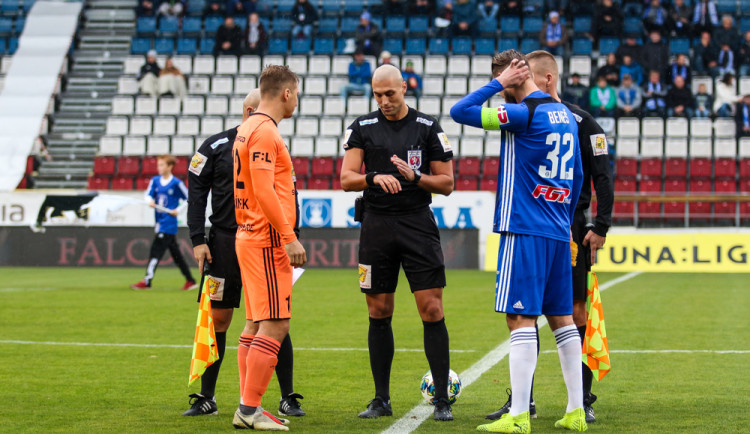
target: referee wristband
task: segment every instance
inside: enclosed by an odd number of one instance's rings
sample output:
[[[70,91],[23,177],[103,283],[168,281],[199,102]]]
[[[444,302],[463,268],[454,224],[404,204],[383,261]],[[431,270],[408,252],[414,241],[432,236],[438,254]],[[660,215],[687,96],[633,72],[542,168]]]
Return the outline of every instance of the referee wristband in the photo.
[[[376,172],[371,172],[366,174],[366,182],[369,187],[373,187],[377,184],[374,183],[374,177],[379,174]]]

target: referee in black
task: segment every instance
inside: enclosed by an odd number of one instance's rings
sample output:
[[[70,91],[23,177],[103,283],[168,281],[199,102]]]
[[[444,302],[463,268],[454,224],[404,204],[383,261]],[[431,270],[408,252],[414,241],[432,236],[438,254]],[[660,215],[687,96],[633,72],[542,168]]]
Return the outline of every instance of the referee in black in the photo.
[[[191,160],[189,168],[188,221],[195,259],[203,271],[204,261],[209,262],[209,273],[204,277],[213,279],[219,284],[216,293],[211,295],[212,312],[216,334],[219,360],[207,368],[201,379],[201,394],[190,394],[191,407],[182,416],[212,415],[218,412],[214,392],[226,345],[226,334],[231,322],[234,309],[239,307],[242,296],[242,281],[235,249],[236,227],[233,178],[234,162],[232,153],[233,145],[237,132],[237,126],[206,139]],[[282,397],[280,402],[279,413],[286,416],[304,416],[305,412],[300,407],[299,399],[303,397],[293,392],[293,351],[291,339],[288,334],[281,345],[275,370],[279,383]],[[260,89],[255,89],[247,95],[243,105],[243,122],[253,113],[260,101]],[[209,192],[211,192],[211,226],[206,239],[205,219]],[[243,334],[255,334],[259,326],[248,318]]]
[[[404,270],[423,322],[425,353],[434,378],[435,392],[434,420],[446,421],[453,419],[447,392],[450,365],[449,352],[449,338],[444,319],[442,295],[446,283],[444,262],[438,229],[429,206],[432,193],[448,195],[453,191],[454,183],[451,145],[436,119],[406,106],[404,99],[406,85],[399,70],[390,64],[376,68],[372,80],[372,90],[380,110],[358,117],[346,131],[343,145],[345,152],[341,175],[342,188],[346,191],[365,191],[356,208],[355,216],[361,223],[359,255],[359,283],[361,291],[366,294],[369,316],[368,343],[371,369],[375,385],[375,397],[358,417],[369,418],[392,415],[389,386],[394,347],[391,319],[394,311],[394,295],[401,265]],[[366,172],[363,176],[360,171],[363,162]]]
[[[603,247],[611,221],[614,198],[614,190],[606,136],[603,130],[589,113],[575,105],[562,101],[573,113],[578,124],[578,134],[583,166],[584,178],[571,229],[572,238],[577,248],[573,270],[573,318],[583,342],[585,338],[587,315],[586,307],[587,285],[587,275],[596,259],[596,251]],[[554,56],[542,49],[526,55],[536,86],[560,102],[561,100],[557,93],[558,78],[558,67]],[[595,422],[595,414],[592,405],[597,398],[591,391],[593,376],[591,370],[582,362],[583,379],[584,407],[587,423]],[[585,212],[590,208],[592,179],[597,197],[597,214],[593,225],[587,223]],[[488,419],[499,419],[510,407],[511,397],[499,411],[487,415]]]

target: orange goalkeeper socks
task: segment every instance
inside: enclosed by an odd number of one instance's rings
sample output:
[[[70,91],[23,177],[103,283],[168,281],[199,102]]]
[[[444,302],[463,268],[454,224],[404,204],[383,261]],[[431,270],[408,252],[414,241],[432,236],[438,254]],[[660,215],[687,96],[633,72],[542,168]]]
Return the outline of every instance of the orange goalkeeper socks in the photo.
[[[242,397],[247,369],[247,356],[251,345],[256,335],[246,334],[242,334],[239,340],[238,353],[238,361],[239,371],[240,387],[241,397]]]
[[[242,404],[247,406],[258,407],[272,377],[277,361],[277,355],[281,344],[276,340],[267,336],[260,335],[256,335],[250,347],[247,358],[244,386],[242,386]]]

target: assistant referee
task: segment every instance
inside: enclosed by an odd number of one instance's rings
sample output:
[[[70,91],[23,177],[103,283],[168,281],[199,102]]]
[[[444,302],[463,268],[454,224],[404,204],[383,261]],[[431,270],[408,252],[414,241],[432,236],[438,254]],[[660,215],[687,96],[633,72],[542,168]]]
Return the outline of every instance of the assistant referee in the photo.
[[[375,397],[358,417],[369,418],[392,415],[389,385],[394,346],[391,322],[400,266],[404,270],[423,322],[425,353],[434,378],[435,392],[434,420],[453,420],[447,393],[450,364],[449,355],[449,338],[444,319],[442,300],[443,289],[446,284],[444,263],[439,234],[430,206],[432,193],[448,195],[453,191],[453,153],[447,137],[436,120],[407,106],[404,100],[406,85],[399,70],[391,65],[384,65],[376,69],[372,79],[372,90],[380,110],[359,117],[346,130],[343,145],[345,152],[341,176],[342,188],[346,191],[363,191],[359,259],[359,286],[366,297],[370,321],[368,341],[371,368],[375,386]],[[359,172],[364,162],[366,174]]]

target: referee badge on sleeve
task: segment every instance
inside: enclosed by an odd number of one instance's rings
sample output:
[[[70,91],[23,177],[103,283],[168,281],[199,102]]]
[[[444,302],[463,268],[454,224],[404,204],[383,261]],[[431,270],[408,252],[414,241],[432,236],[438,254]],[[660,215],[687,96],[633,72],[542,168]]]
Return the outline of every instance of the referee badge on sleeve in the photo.
[[[590,136],[591,144],[594,156],[607,155],[608,153],[608,145],[607,140],[605,134],[596,134]]]
[[[344,138],[342,144],[344,150],[348,150],[349,148],[348,142],[352,133],[352,129],[347,129],[345,132]]]
[[[192,158],[188,170],[196,175],[200,176],[208,158],[199,152],[196,152]]]
[[[360,288],[363,289],[371,289],[371,269],[372,269],[371,265],[359,264],[358,268]]]
[[[413,169],[420,169],[422,165],[422,150],[416,149],[418,150],[408,150],[407,154],[409,166]]]
[[[210,299],[213,301],[222,301],[223,299],[225,284],[225,279],[207,275],[206,278],[208,282],[208,287]]]
[[[441,132],[437,134],[437,135],[445,153],[450,152],[452,152],[452,147],[447,135],[443,132]]]

